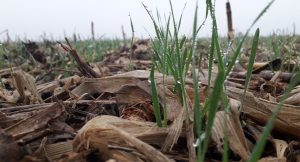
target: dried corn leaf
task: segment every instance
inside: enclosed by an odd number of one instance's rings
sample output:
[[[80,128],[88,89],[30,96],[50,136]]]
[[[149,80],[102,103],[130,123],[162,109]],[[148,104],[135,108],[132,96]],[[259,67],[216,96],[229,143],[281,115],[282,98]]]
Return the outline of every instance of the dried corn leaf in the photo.
[[[72,91],[79,96],[85,93],[100,92],[104,92],[115,93],[117,96],[118,103],[126,103],[143,102],[146,100],[150,100],[151,98],[150,84],[147,82],[150,75],[150,71],[138,70],[129,72],[113,76],[97,79],[85,79],[82,84]],[[181,133],[182,128],[184,119],[184,114],[181,103],[179,101],[178,97],[169,90],[167,86],[174,86],[175,82],[173,78],[166,76],[164,79],[161,73],[155,73],[155,78],[157,81],[157,88],[159,99],[161,106],[166,105],[168,116],[168,120],[173,121],[172,125],[168,134],[168,136],[164,143],[162,150],[170,150],[177,141]],[[193,83],[189,80],[187,80],[186,84]],[[161,84],[165,82],[166,88]]]
[[[90,93],[94,91],[103,92],[107,92],[114,93],[120,90],[121,87],[125,85],[130,84],[136,85],[140,80],[147,80],[150,75],[150,72],[145,70],[138,70],[134,71],[129,72],[116,75],[102,78],[87,78],[83,79],[83,83],[74,89],[72,92],[77,95],[80,96],[85,93]],[[161,75],[159,74],[155,74],[159,76]]]
[[[149,94],[150,88],[147,84],[139,84],[133,85],[133,84],[131,85],[126,85],[122,86],[120,90],[117,92],[116,93],[116,99],[118,103],[123,104],[133,104],[142,102],[149,101],[152,99],[151,96],[150,92]]]
[[[15,139],[19,139],[28,134],[33,133],[42,129],[46,128],[49,122],[63,115],[65,111],[65,110],[64,106],[60,103],[56,103],[50,107],[42,110],[37,113],[36,113],[30,117],[20,121],[17,123],[5,129],[6,131],[12,135]]]
[[[229,146],[233,152],[237,154],[241,157],[242,161],[246,161],[249,160],[250,156],[250,151],[247,144],[247,140],[244,135],[243,130],[240,124],[239,117],[238,115],[234,114],[226,114],[225,111],[221,111],[217,112],[212,131],[212,137],[213,141],[217,143],[219,150],[223,151],[221,147],[224,145],[224,141],[225,135],[226,134],[228,142],[229,142]]]
[[[74,144],[73,145],[76,150],[81,152],[86,150],[93,149],[98,149],[104,159],[103,160],[115,159],[118,161],[145,161],[134,153],[135,152],[142,153],[149,161],[151,158],[162,159],[169,161],[169,159],[163,156],[163,155],[146,143],[158,145],[161,145],[165,138],[167,134],[168,130],[167,128],[158,128],[155,123],[144,122],[130,121],[111,116],[99,116],[91,120],[84,126],[80,129],[74,140]],[[133,145],[136,149],[133,153],[132,151],[128,152],[116,149],[110,149],[108,145],[114,145],[121,146],[125,148],[131,148]],[[158,157],[148,157],[150,155]],[[132,137],[129,140],[129,134]],[[145,155],[146,152],[148,155]],[[146,146],[146,148],[142,146]]]
[[[153,162],[171,162],[173,161],[163,154],[158,150],[146,143],[133,136],[129,133],[112,125],[109,126],[127,143],[132,145],[133,146],[145,156],[149,160]]]
[[[243,97],[244,90],[231,87],[227,87],[227,93],[230,97],[241,101],[243,104],[242,110],[245,114],[247,116],[253,120],[261,124],[265,124],[268,120],[270,116],[275,109],[278,104],[279,103],[269,101],[259,98],[254,97],[253,93],[247,92],[244,98]],[[278,115],[278,117],[274,123],[274,129],[281,132],[300,138],[300,106],[295,106],[291,105],[283,104],[281,109]]]
[[[168,88],[164,88],[163,85],[158,85],[157,88],[158,93],[159,101],[162,106],[166,106],[168,120],[173,122],[170,128],[170,130],[162,148],[163,151],[170,151],[175,143],[176,143],[181,133],[182,128],[183,124],[184,115],[182,106],[177,96],[172,93]],[[151,100],[151,96],[150,87],[147,80],[142,82],[138,82],[137,85],[125,85],[121,90],[117,92],[117,101],[121,103],[127,102],[128,103],[134,103],[143,102],[147,100]]]
[[[1,116],[0,119],[0,124],[2,128],[6,128],[12,125],[13,125],[21,120],[31,117],[34,113],[35,112],[23,112],[25,113],[20,113],[7,116]]]
[[[184,113],[183,109],[181,109],[179,115],[175,119],[170,127],[167,138],[166,139],[163,144],[162,149],[162,151],[171,151],[175,143],[177,143],[178,140],[180,135],[182,132],[183,123],[184,119]]]
[[[136,85],[140,82],[138,81],[143,81],[148,80],[149,76],[150,76],[150,72],[146,70],[134,70],[136,71],[132,71],[112,76],[101,78],[84,78],[81,84],[72,91],[76,95],[80,96],[85,93],[90,93],[95,91],[102,92],[107,92],[114,93],[120,90],[122,86],[127,85]],[[155,77],[157,85],[159,85],[163,83],[163,75],[160,73],[155,73]],[[165,85],[175,85],[175,80],[171,77],[166,77],[164,81]],[[187,79],[186,83],[191,84],[193,84],[191,80]]]
[[[87,93],[89,94],[93,92],[105,92],[114,93],[120,90],[122,86],[126,85],[127,84],[135,84],[141,80],[134,78],[111,78],[108,77],[104,78],[84,78],[81,84],[71,92],[79,96],[80,96],[83,94]]]
[[[300,92],[299,92],[297,93],[296,93],[291,96],[285,100],[284,101],[285,104],[298,105],[300,104]]]

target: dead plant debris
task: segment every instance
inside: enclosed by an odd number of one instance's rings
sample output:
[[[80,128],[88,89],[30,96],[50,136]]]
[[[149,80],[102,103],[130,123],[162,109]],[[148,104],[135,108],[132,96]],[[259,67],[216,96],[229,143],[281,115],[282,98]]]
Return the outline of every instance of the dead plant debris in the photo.
[[[130,48],[124,47],[119,50],[110,51],[104,57],[102,62],[88,63],[67,39],[65,43],[47,43],[53,51],[65,50],[59,54],[64,58],[66,67],[60,69],[56,67],[61,59],[59,55],[49,59],[46,52],[35,42],[23,42],[25,49],[31,56],[31,60],[21,65],[0,70],[1,81],[0,96],[0,157],[1,161],[13,162],[17,161],[30,162],[51,161],[55,162],[114,161],[130,162],[134,161],[143,162],[189,161],[193,155],[190,153],[193,140],[186,132],[192,129],[183,121],[184,110],[174,90],[175,81],[169,76],[163,77],[161,73],[155,72],[160,107],[166,106],[168,121],[168,125],[165,129],[156,126],[152,102],[151,87],[149,80],[151,63],[151,48],[149,40],[139,40]],[[277,59],[269,62],[261,60],[255,63],[252,77],[249,84],[249,89],[244,97],[243,93],[246,75],[245,64],[235,68],[226,82],[227,88],[227,94],[230,99],[230,108],[228,112],[220,105],[213,127],[212,135],[207,154],[207,161],[221,161],[225,136],[228,140],[230,161],[248,161],[253,148],[261,133],[263,128],[282,96],[294,74],[288,71],[281,71],[277,68],[285,66],[283,61]],[[300,161],[300,87],[298,86],[289,95],[283,105],[267,143],[261,162],[270,161]],[[199,84],[199,96],[203,105],[210,87],[207,87],[207,72],[204,67],[200,73]],[[185,84],[190,104],[194,103],[194,96],[193,81],[188,77]],[[73,60],[76,66],[71,69],[67,69]],[[65,72],[69,73],[70,77],[62,77]],[[37,63],[32,65],[32,60]],[[212,74],[213,80],[216,75]]]

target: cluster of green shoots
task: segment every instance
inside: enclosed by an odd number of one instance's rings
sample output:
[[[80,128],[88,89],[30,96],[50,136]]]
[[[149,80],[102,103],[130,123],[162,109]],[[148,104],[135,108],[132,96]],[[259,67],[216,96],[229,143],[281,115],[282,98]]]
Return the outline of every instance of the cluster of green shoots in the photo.
[[[228,55],[222,56],[218,35],[218,30],[214,7],[214,3],[210,0],[206,0],[206,16],[204,21],[198,26],[198,2],[196,3],[193,24],[193,31],[192,36],[188,37],[184,36],[180,37],[180,30],[182,19],[182,13],[178,21],[175,17],[172,4],[170,0],[171,13],[163,24],[159,12],[154,16],[152,12],[144,5],[153,23],[156,35],[152,40],[154,55],[152,60],[153,64],[150,77],[153,103],[157,125],[160,127],[167,127],[167,115],[166,106],[162,104],[163,114],[161,113],[154,75],[154,71],[157,70],[163,74],[163,78],[167,75],[171,75],[175,81],[175,90],[187,115],[185,120],[190,120],[187,116],[193,115],[194,130],[196,139],[197,161],[203,162],[206,154],[213,126],[216,113],[221,102],[223,106],[223,110],[227,111],[230,109],[226,92],[226,87],[224,83],[232,70],[241,52],[242,47],[252,28],[274,2],[273,0],[262,10],[250,26],[242,38],[237,43],[235,49],[230,50],[230,61],[228,61]],[[212,30],[209,56],[208,75],[208,87],[213,87],[209,93],[202,107],[199,100],[199,91],[198,74],[201,69],[200,62],[196,62],[195,55],[195,48],[197,44],[197,35],[209,15],[212,21]],[[268,137],[272,129],[274,121],[280,110],[282,103],[284,99],[280,101],[265,127],[263,132],[255,147],[252,151],[250,162],[257,161],[261,156],[265,146]],[[251,76],[259,40],[259,35],[260,31],[258,27],[252,41],[252,47],[248,65],[244,92],[246,93]],[[188,103],[185,82],[190,69],[192,73],[194,90],[194,96],[193,111],[189,111],[191,104]],[[214,58],[218,60],[218,73],[214,85],[210,84],[211,80],[213,63]],[[228,161],[228,143],[225,135],[223,161]],[[295,85],[297,81],[293,80],[285,94],[289,93]],[[299,73],[295,79],[300,80]]]
[[[110,50],[116,49],[120,47],[122,43],[122,40],[112,39],[102,39],[100,40],[95,41],[93,40],[89,40],[73,42],[72,43],[77,51],[79,53],[83,55],[88,62],[97,62],[102,60],[105,55],[107,51],[112,51]]]

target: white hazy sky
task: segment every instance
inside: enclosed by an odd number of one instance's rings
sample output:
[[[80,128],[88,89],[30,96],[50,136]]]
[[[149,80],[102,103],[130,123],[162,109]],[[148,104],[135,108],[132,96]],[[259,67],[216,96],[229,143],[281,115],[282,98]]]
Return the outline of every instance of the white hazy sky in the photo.
[[[125,30],[129,36],[131,32],[129,17],[129,12],[132,17],[135,29],[135,36],[148,37],[149,33],[153,35],[153,27],[150,19],[141,3],[144,2],[153,12],[157,8],[162,15],[164,14],[168,15],[170,10],[168,0],[73,0],[0,0],[0,32],[7,28],[12,39],[18,36],[21,38],[38,39],[44,33],[55,38],[63,38],[65,33],[68,37],[75,33],[79,33],[83,37],[90,37],[90,22],[94,20],[95,28],[95,34],[99,37],[104,35],[107,38],[121,37],[121,25],[124,25]],[[260,27],[262,35],[268,35],[278,31],[292,32],[295,25],[296,33],[300,34],[300,0],[277,0],[263,18],[262,17],[256,27]],[[245,32],[248,27],[258,14],[270,0],[230,0],[233,14],[233,24],[236,32]],[[195,0],[173,0],[174,9],[178,18],[185,3],[188,3],[184,12],[182,30],[183,34],[191,34]],[[216,14],[218,21],[219,31],[220,35],[225,35],[227,30],[225,4],[227,0],[217,0],[216,5]],[[210,36],[211,27],[210,19],[198,35],[203,36]],[[199,22],[203,20],[205,11],[204,0],[199,0]],[[5,39],[6,35],[1,33],[0,39]]]

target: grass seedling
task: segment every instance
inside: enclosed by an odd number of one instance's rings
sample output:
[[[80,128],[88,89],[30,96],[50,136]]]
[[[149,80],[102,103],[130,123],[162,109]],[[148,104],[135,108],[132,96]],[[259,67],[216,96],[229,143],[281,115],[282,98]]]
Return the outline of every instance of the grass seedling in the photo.
[[[165,30],[162,26],[158,26],[158,24],[159,23],[160,23],[160,17],[158,13],[157,12],[157,17],[159,21],[159,22],[157,23],[153,16],[149,10],[147,10],[146,6],[143,4],[151,19],[154,25],[155,30],[157,37],[157,39],[151,39],[153,47],[154,53],[152,58],[153,70],[155,65],[155,68],[156,66],[158,70],[163,73],[163,89],[165,93],[166,88],[165,83],[165,77],[169,72],[167,63],[166,59],[167,55],[162,55],[162,53],[166,53],[168,52],[169,38],[170,17],[168,18],[167,25],[166,29]],[[167,117],[166,100],[165,94],[164,93],[163,99],[163,113],[164,119],[163,126],[167,128],[167,123],[168,121]],[[155,111],[160,111],[159,107],[153,107],[157,110]],[[153,88],[154,84],[151,84],[151,88]],[[157,124],[159,124],[158,121]]]
[[[165,141],[172,141],[170,145],[166,143],[167,147],[171,147],[177,140],[181,131],[182,127],[182,119],[184,118],[185,123],[186,127],[190,133],[187,137],[187,143],[191,160],[196,159],[195,149],[192,142],[194,139],[194,133],[193,118],[192,103],[189,101],[185,87],[185,81],[190,69],[190,65],[194,54],[196,43],[197,33],[199,28],[197,25],[197,17],[195,17],[193,26],[194,26],[192,38],[189,38],[185,36],[181,37],[179,35],[180,28],[182,20],[182,12],[178,22],[176,20],[172,3],[173,2],[169,1],[171,10],[171,14],[168,18],[165,26],[161,25],[159,13],[157,22],[152,14],[144,4],[144,6],[151,19],[153,23],[156,34],[156,38],[152,40],[154,49],[154,53],[153,62],[157,67],[157,69],[165,75],[170,75],[174,78],[175,84],[174,89],[179,98],[185,112],[177,119],[181,121],[174,122],[178,124],[172,125],[174,130],[170,137]],[[197,102],[196,106],[196,110],[199,110],[199,101],[195,101]],[[198,79],[197,75],[193,75],[196,81]],[[196,83],[194,87],[198,87],[198,83]],[[197,118],[199,118],[199,112],[197,112]],[[195,14],[197,16],[197,8]],[[195,66],[193,72],[195,74]]]
[[[153,23],[156,34],[156,39],[152,39],[154,50],[153,64],[157,67],[158,70],[166,75],[172,75],[175,81],[175,89],[178,95],[186,113],[185,120],[190,120],[189,116],[193,114],[194,116],[195,132],[198,143],[197,144],[197,161],[204,161],[216,114],[220,101],[224,106],[225,108],[228,107],[228,100],[226,94],[226,88],[224,84],[236,61],[241,51],[241,49],[251,29],[272,4],[274,0],[271,1],[262,11],[253,22],[243,37],[239,42],[237,47],[233,54],[233,55],[227,68],[224,63],[227,58],[223,59],[219,42],[217,22],[215,15],[214,5],[211,0],[207,0],[206,3],[207,7],[206,12],[206,17],[210,14],[212,21],[212,33],[209,56],[208,83],[210,88],[212,72],[212,64],[215,57],[218,61],[218,73],[213,88],[204,105],[203,112],[200,111],[198,80],[198,69],[196,68],[195,55],[195,50],[197,35],[204,22],[197,28],[197,18],[198,7],[196,4],[193,27],[193,33],[191,39],[184,37],[180,38],[179,35],[180,27],[182,19],[182,14],[177,24],[174,13],[172,4],[170,0],[171,14],[168,18],[165,26],[161,26],[160,17],[158,13],[158,23],[152,14],[144,4],[144,6]],[[190,111],[191,104],[188,103],[185,86],[185,80],[191,63],[192,65],[192,70],[194,86],[194,111]],[[257,30],[253,40],[252,49],[248,69],[246,83],[248,85],[250,79],[258,43],[259,35],[259,28]],[[151,85],[154,93],[155,84],[154,86],[153,73],[154,69],[152,66],[151,77]],[[205,115],[207,115],[206,120],[206,127],[201,126]],[[224,149],[229,150],[226,136]],[[223,161],[228,161],[228,154],[223,155]],[[192,48],[187,44],[191,42]],[[153,102],[157,99],[154,95]],[[152,104],[154,104],[158,106],[157,102]]]
[[[168,19],[165,27],[158,25],[161,23],[160,20],[157,22],[152,14],[144,4],[144,6],[151,19],[153,23],[156,34],[156,39],[152,40],[154,48],[154,53],[153,62],[157,67],[158,70],[166,75],[171,74],[175,81],[175,88],[180,99],[182,104],[188,106],[186,99],[186,94],[184,86],[185,80],[187,74],[187,70],[191,62],[191,56],[192,52],[186,47],[187,40],[184,36],[181,40],[179,37],[179,33],[181,22],[181,17],[180,19],[178,24],[177,24],[174,13],[173,8],[171,1],[170,0],[171,15]],[[173,28],[170,26],[172,21]],[[172,28],[173,34],[171,31]]]
[[[192,44],[192,48],[190,56],[192,57],[192,72],[193,76],[194,94],[194,109],[193,107],[194,113],[194,122],[195,132],[196,138],[198,142],[197,146],[198,152],[197,151],[198,156],[201,152],[201,149],[200,144],[199,144],[202,131],[202,114],[200,110],[199,91],[199,70],[196,69],[196,62],[195,57],[196,43],[197,35],[199,31],[200,28],[197,29],[198,11],[198,2],[197,0],[196,5],[194,17],[193,29]],[[189,60],[191,59],[190,57]]]
[[[256,53],[258,45],[259,39],[259,35],[260,31],[259,28],[258,28],[255,33],[253,40],[253,42],[251,50],[251,54],[249,58],[249,61],[247,69],[246,77],[245,82],[244,95],[245,95],[248,88],[249,82],[251,78],[253,66],[254,65]]]
[[[151,90],[152,100],[154,111],[156,122],[158,126],[158,127],[162,127],[161,116],[159,104],[159,103],[158,99],[159,100],[156,87],[154,72],[154,65],[153,67],[152,65],[150,74]]]
[[[208,111],[207,123],[205,127],[205,138],[203,144],[202,151],[200,155],[198,155],[198,161],[204,161],[205,155],[207,150],[210,137],[214,121],[218,106],[220,96],[222,95],[224,83],[224,70],[220,70],[218,73],[214,86],[212,93],[209,98],[208,101],[209,104],[206,104],[207,108],[208,106],[209,113]]]
[[[204,110],[208,110],[207,124],[205,128],[205,138],[203,144],[202,151],[199,158],[199,154],[197,160],[203,162],[204,161],[206,152],[207,151],[208,143],[210,137],[213,124],[215,117],[217,106],[218,101],[219,103],[219,98],[223,92],[224,84],[226,77],[228,76],[232,69],[239,55],[243,44],[251,29],[254,25],[261,17],[267,10],[272,4],[274,0],[269,3],[262,11],[257,17],[248,29],[246,33],[242,39],[239,43],[237,48],[234,53],[233,57],[226,70],[225,72],[225,68],[220,50],[219,41],[218,43],[217,23],[213,4],[211,0],[207,0],[206,3],[207,7],[210,12],[213,24],[212,34],[212,38],[210,50],[209,63],[209,79],[208,81],[210,86],[210,82],[212,70],[212,64],[214,56],[214,50],[218,51],[217,52],[218,66],[218,73],[212,93],[205,104]],[[256,45],[256,41],[253,46],[252,51],[254,53],[256,53],[257,43]],[[258,40],[258,34],[255,35],[257,35],[255,39],[253,40]],[[252,72],[252,68],[251,67],[247,70]],[[228,105],[224,105],[225,107]]]

